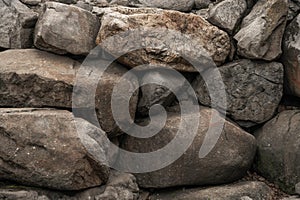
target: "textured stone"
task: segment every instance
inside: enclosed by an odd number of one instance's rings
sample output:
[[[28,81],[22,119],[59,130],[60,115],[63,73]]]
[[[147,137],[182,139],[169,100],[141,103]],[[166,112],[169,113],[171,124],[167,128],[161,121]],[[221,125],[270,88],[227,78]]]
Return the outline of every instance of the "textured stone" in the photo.
[[[300,43],[300,14],[298,14],[298,16],[290,23],[286,29],[286,30],[283,41],[283,54],[282,58],[285,68],[285,73],[288,86],[292,94],[296,96],[300,97]]]
[[[272,118],[276,111],[282,97],[283,91],[283,68],[282,64],[274,62],[272,63],[256,62],[248,60],[239,60],[227,64],[213,71],[219,70],[223,80],[227,97],[227,114],[234,120],[242,126],[247,127],[262,123]],[[194,82],[193,85],[200,102],[205,105],[210,105],[210,100],[209,91],[207,91],[206,84],[202,78],[199,75]],[[221,90],[220,86],[214,84],[214,80],[217,79],[211,71],[207,71],[202,75],[208,77],[208,83],[216,93]],[[224,98],[223,96],[218,98]]]
[[[195,5],[196,9],[201,9],[208,8],[210,3],[212,3],[211,0],[195,0]]]
[[[169,82],[172,85],[176,86],[176,89],[174,86],[174,92],[178,94],[185,89],[185,77],[179,77],[169,72],[162,69],[158,69],[157,71],[146,71],[144,75],[140,81],[140,85],[144,85],[140,89],[141,93],[138,105],[138,112],[143,115],[148,115],[150,109],[153,105],[158,104],[164,106],[169,106],[175,99],[175,95],[169,88],[165,87]],[[156,81],[160,84],[146,84],[151,82]]]
[[[73,114],[67,111],[28,109],[8,109],[0,109],[0,135],[1,139],[0,152],[0,167],[1,177],[4,179],[34,186],[44,187],[62,190],[77,190],[101,185],[107,181],[108,177],[109,169],[106,165],[107,159],[108,140],[104,132],[82,119],[78,119],[75,127]]]
[[[300,10],[300,1],[298,0],[288,0],[289,9],[288,12],[288,21],[291,21],[292,20],[299,14]]]
[[[262,182],[248,181],[244,182],[216,187],[202,188],[198,188],[182,190],[163,192],[157,193],[151,196],[149,200],[206,200],[210,199],[217,200],[231,199],[246,200],[274,200],[274,195],[272,189]]]
[[[208,21],[222,29],[226,30],[228,33],[232,33],[235,28],[240,21],[243,16],[243,15],[247,8],[247,2],[244,0],[224,0],[217,4],[211,7],[210,6]]]
[[[178,159],[167,167],[152,172],[135,174],[140,187],[151,188],[161,188],[185,185],[205,185],[227,183],[241,178],[250,167],[256,150],[255,138],[230,122],[226,121],[223,130],[219,139],[212,151],[205,158],[199,158],[199,151],[204,139],[204,137],[208,129],[212,114],[219,114],[210,109],[202,108],[200,112],[200,122],[196,136],[193,142],[186,152]],[[126,138],[122,147],[131,152],[136,152],[143,153],[155,151],[163,147],[167,144],[174,138],[178,131],[181,120],[180,114],[168,113],[168,118],[164,128],[159,133],[152,137],[145,140],[131,137]],[[191,127],[186,127],[183,137],[187,137],[192,129]],[[125,156],[123,159],[127,162],[134,162]],[[150,122],[145,120],[140,125],[148,124]],[[157,162],[161,162],[159,159]]]
[[[45,107],[72,108],[72,97],[75,76],[80,64],[72,59],[33,49],[25,50],[8,50],[0,53],[0,106],[5,107]],[[117,64],[112,64],[103,75],[96,91],[95,102],[96,112],[102,129],[108,133],[112,133],[118,130],[111,111],[111,97],[114,86],[128,70]],[[90,89],[93,83],[92,78],[84,80],[83,86],[79,86],[79,91],[82,96],[77,96],[77,103],[82,105],[73,105],[76,108],[89,108],[93,109],[93,105],[87,103],[86,97],[92,97]],[[135,112],[138,99],[138,93],[134,93],[130,102],[130,112],[133,117]],[[88,113],[78,111],[80,117],[86,117]],[[129,83],[134,81],[129,79]]]
[[[300,195],[300,182],[296,184],[295,188],[295,192],[299,195]]]
[[[42,0],[20,0],[21,2],[28,5],[35,6],[42,2]]]
[[[117,57],[121,56],[118,61],[130,67],[134,67],[142,64],[167,65],[177,70],[182,71],[195,72],[196,70],[186,60],[182,58],[183,54],[187,56],[190,61],[201,63],[206,67],[205,62],[213,60],[218,65],[224,62],[230,51],[230,40],[227,34],[223,31],[212,25],[199,16],[192,14],[187,14],[174,11],[165,11],[160,9],[146,8],[136,8],[117,7],[111,8],[94,10],[98,15],[103,16],[100,29],[97,40],[97,44],[101,44],[105,50]],[[136,34],[120,34],[120,32],[138,30]],[[141,49],[134,51],[131,50],[141,46],[148,51]]]
[[[36,47],[40,49],[50,51],[59,54],[64,54],[69,53],[77,55],[86,55],[96,46],[95,41],[96,36],[100,26],[100,21],[96,16],[85,10],[75,6],[69,5],[53,2],[46,2],[44,10],[39,19],[35,29],[35,34],[34,43]]]
[[[186,11],[191,11],[194,5],[194,0],[183,0],[179,1],[175,0],[112,0],[110,4],[122,5],[123,6],[143,7],[149,7],[166,9],[171,10],[183,11],[188,12]]]
[[[287,0],[259,0],[255,5],[251,11],[242,21],[241,28],[238,33],[234,37],[238,43],[238,54],[247,58],[254,59],[274,60],[280,56],[282,52],[281,49],[281,44],[282,38],[286,24],[288,8]]]
[[[30,48],[33,43],[33,30],[38,17],[38,14],[29,9],[29,8],[18,0],[0,0],[0,14],[1,18],[0,23],[0,48]]]
[[[99,195],[95,196],[95,200],[137,200],[139,195],[139,190],[138,186],[136,182],[136,179],[132,174],[122,173],[116,171],[112,171],[112,174],[109,179],[105,190],[104,193]]]
[[[295,193],[295,186],[300,180],[300,145],[300,139],[299,135],[300,131],[300,110],[291,110],[289,111],[285,111],[278,114],[277,117],[271,120],[255,133],[258,143],[258,151],[256,163],[256,167],[259,172],[266,178],[270,181],[278,184],[280,188],[286,192],[293,194]]]

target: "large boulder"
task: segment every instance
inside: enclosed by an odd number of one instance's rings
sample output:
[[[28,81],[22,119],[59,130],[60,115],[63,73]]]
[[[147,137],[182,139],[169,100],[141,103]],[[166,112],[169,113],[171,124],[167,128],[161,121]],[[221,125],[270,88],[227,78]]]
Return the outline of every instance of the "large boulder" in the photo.
[[[216,70],[219,70],[220,73],[225,86],[227,102],[227,108],[222,108],[222,105],[217,105],[222,109],[226,109],[229,116],[242,126],[248,127],[265,122],[273,117],[281,100],[283,92],[283,68],[282,64],[274,62],[272,63],[256,62],[248,60],[240,60],[229,63],[213,71],[206,71],[203,76],[207,77],[208,83],[215,93],[218,93],[223,88],[214,84],[216,78],[214,75]],[[211,103],[210,94],[202,77],[198,76],[193,83],[193,86],[200,102],[205,105],[210,105]]]
[[[100,21],[96,16],[89,12],[85,10],[75,6],[69,5],[53,2],[47,2],[40,16],[35,29],[35,34],[34,43],[36,47],[40,49],[50,51],[59,54],[64,54],[69,53],[77,55],[85,55],[89,54],[92,49],[96,46],[95,41],[100,25]]]
[[[170,10],[185,11],[183,12],[191,11],[194,5],[194,0],[184,0],[180,1],[174,0],[113,0],[109,3],[112,4],[114,4],[126,6],[141,7],[150,7],[166,9]]]
[[[243,19],[240,30],[234,37],[237,41],[238,50],[238,54],[247,58],[254,59],[274,60],[280,56],[282,52],[281,47],[281,43],[284,31],[286,24],[288,8],[287,0],[259,0],[255,5],[249,14]]]
[[[0,110],[0,136],[1,140],[0,151],[0,166],[1,178],[12,181],[34,186],[45,187],[61,190],[78,190],[101,185],[106,183],[109,173],[109,168],[106,166],[108,162],[108,140],[105,133],[93,125],[82,119],[77,119],[76,125],[74,119],[72,112],[66,111],[40,109],[20,109],[4,108]]]
[[[112,170],[110,174],[108,182],[104,185],[99,187],[90,188],[85,190],[68,192],[62,191],[56,191],[45,189],[39,188],[29,187],[22,185],[12,185],[8,183],[0,187],[0,199],[11,200],[87,200],[91,199],[96,200],[137,200],[139,196],[139,189],[137,185],[135,177],[131,174],[118,172]]]
[[[112,114],[111,107],[111,98],[113,89],[127,69],[117,64],[111,64],[102,77],[97,88],[95,98],[95,105],[85,103],[87,99],[93,97],[92,92],[89,88],[98,82],[93,81],[92,77],[84,80],[83,84],[77,87],[79,92],[76,98],[78,105],[72,105],[72,97],[75,81],[75,77],[80,64],[72,59],[33,49],[28,49],[24,50],[8,50],[0,53],[0,106],[5,107],[43,107],[72,108],[77,109],[79,117],[83,117],[94,123],[97,123],[88,117],[91,116],[79,109],[88,108],[92,110],[96,109],[97,116],[99,120],[101,128],[106,132],[111,134],[119,131]],[[131,97],[129,109],[131,115],[134,116],[138,99],[138,92]],[[133,80],[128,81],[129,85]]]
[[[204,185],[228,183],[238,179],[242,177],[250,167],[255,154],[256,148],[255,138],[230,122],[225,121],[224,127],[216,144],[210,153],[204,158],[199,158],[199,151],[209,127],[212,115],[219,114],[215,111],[207,108],[201,108],[199,126],[197,130],[196,135],[191,145],[181,157],[171,164],[164,168],[155,171],[144,173],[139,173],[135,174],[140,187],[151,188],[162,188],[186,185]],[[182,117],[177,113],[168,113],[168,118],[164,127],[160,132],[151,138],[143,139],[139,139],[132,137],[127,137],[123,143],[122,148],[131,152],[144,153],[156,151],[166,145],[177,135],[180,128]],[[180,134],[183,140],[193,131],[193,127],[184,127],[184,133]],[[156,164],[153,160],[151,165],[159,164],[165,158],[161,157],[156,160]],[[135,162],[125,156],[121,158],[126,162]],[[149,120],[144,120],[141,125],[149,124]],[[186,116],[195,117],[193,114],[186,114]],[[178,151],[178,146],[171,151]],[[170,156],[175,152],[169,152]]]
[[[298,15],[288,26],[285,33],[283,43],[283,55],[282,57],[285,68],[286,79],[290,90],[293,95],[300,97],[300,56],[299,58],[300,52],[300,41],[299,43],[300,37],[300,14],[298,14]]]
[[[119,58],[118,61],[130,67],[134,67],[144,64],[167,65],[177,70],[182,71],[194,72],[197,71],[186,59],[191,62],[210,64],[212,60],[218,65],[224,62],[230,51],[230,40],[228,35],[223,31],[212,25],[201,17],[194,14],[187,14],[175,11],[169,11],[151,8],[137,8],[115,7],[113,8],[106,8],[94,10],[97,14],[102,16],[101,27],[97,39],[97,44],[101,44],[103,48],[114,56]],[[120,34],[125,31],[130,33]]]
[[[229,33],[232,33],[240,21],[247,8],[247,4],[246,0],[225,0],[215,5],[210,7],[209,12],[209,16],[207,20],[213,24],[225,30]]]
[[[221,186],[204,188],[198,188],[172,191],[155,193],[150,198],[150,200],[206,200],[210,199],[217,200],[222,200],[226,199],[231,200],[231,199],[242,200],[271,200],[275,198],[275,196],[271,188],[266,185],[265,183],[256,181],[246,181],[239,183]]]
[[[33,32],[35,24],[38,18],[38,14],[30,9],[25,5],[18,0],[0,0],[0,14],[1,18],[0,23],[0,48],[30,48],[33,44]]]
[[[295,193],[296,184],[300,182],[300,139],[299,135],[300,129],[300,110],[288,110],[283,112],[282,112],[275,118],[270,121],[255,133],[258,143],[258,151],[256,163],[256,167],[259,172],[266,178],[270,181],[275,183],[279,185],[281,189],[289,193]]]

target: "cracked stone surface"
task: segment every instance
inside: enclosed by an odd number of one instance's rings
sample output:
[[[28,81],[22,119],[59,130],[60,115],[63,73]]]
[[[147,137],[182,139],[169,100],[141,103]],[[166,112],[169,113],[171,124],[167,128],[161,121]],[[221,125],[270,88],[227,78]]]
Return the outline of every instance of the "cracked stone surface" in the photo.
[[[26,109],[0,108],[0,138],[2,142],[0,148],[0,173],[2,178],[8,180],[17,182],[21,184],[63,190],[78,190],[101,185],[106,183],[109,173],[109,169],[106,165],[108,152],[108,140],[104,132],[86,121],[82,119],[78,119],[75,127],[74,118],[71,112],[59,110],[39,109]]]
[[[0,106],[5,107],[54,107],[68,109],[72,109],[72,96],[75,78],[77,70],[80,66],[80,63],[69,58],[34,49],[27,49],[25,50],[8,50],[0,53]],[[94,81],[92,76],[79,86],[76,94],[82,94],[76,96],[76,100],[77,105],[73,104],[74,108],[84,109],[76,112],[80,116],[94,123],[90,118],[90,113],[96,106],[96,113],[102,129],[109,134],[114,134],[119,131],[112,115],[111,106],[111,97],[114,85],[118,83],[120,79],[128,70],[122,66],[117,64],[112,64],[103,75],[99,83]],[[129,109],[131,116],[134,116],[136,110],[138,98],[138,91],[131,97]],[[91,91],[91,84],[98,84],[96,91]],[[92,92],[96,93],[95,100],[92,100],[96,105],[91,104]],[[127,81],[129,84],[135,81],[132,79]]]
[[[207,108],[201,107],[200,112],[199,125],[196,136],[187,151],[177,160],[165,168],[152,172],[135,174],[138,183],[140,187],[151,188],[161,188],[177,186],[194,185],[202,185],[219,184],[231,182],[240,178],[244,175],[251,165],[256,149],[256,145],[255,138],[235,125],[228,121],[225,121],[224,129],[214,148],[205,158],[199,159],[199,151],[209,126],[212,115],[219,115],[217,111]],[[157,134],[151,138],[143,139],[139,139],[128,136],[121,147],[132,152],[137,152],[142,153],[155,151],[167,145],[178,133],[181,117],[179,113],[169,113],[165,127]],[[191,131],[192,127],[185,127],[182,134],[183,140]],[[127,162],[134,162],[125,156],[121,159]],[[149,120],[144,120],[141,125],[149,124]],[[151,161],[151,165],[155,165],[155,162],[161,162],[161,159],[155,161]],[[196,117],[191,114],[187,114],[188,117]]]
[[[168,66],[180,71],[187,72],[196,72],[197,70],[187,61],[196,63],[203,68],[208,67],[212,60],[218,65],[222,64],[227,57],[230,51],[230,40],[227,33],[212,25],[201,17],[194,14],[188,14],[175,11],[166,10],[151,8],[138,8],[114,7],[112,8],[93,9],[95,13],[102,17],[101,26],[97,39],[97,44],[101,44],[105,50],[109,52],[116,57],[119,57],[119,62],[132,68],[144,64],[151,64],[161,66]],[[129,30],[138,30],[138,33],[132,34],[119,34]],[[138,50],[132,50],[141,46]],[[184,54],[186,59],[182,59]]]
[[[279,57],[282,52],[281,47],[281,43],[284,31],[286,25],[288,10],[288,4],[287,0],[259,0],[255,5],[251,11],[242,21],[241,28],[238,32],[234,37],[237,42],[238,50],[238,54],[246,58],[253,59],[261,59],[269,61],[273,60]]]
[[[300,110],[288,110],[280,113],[273,119],[267,123],[260,129],[255,133],[257,139],[258,145],[258,151],[257,158],[255,165],[258,171],[266,178],[270,181],[278,184],[281,189],[293,195],[296,191],[296,185],[300,180],[300,159],[298,159],[300,156],[300,139],[299,135],[300,131]]]
[[[219,70],[225,86],[227,107],[227,114],[241,126],[248,127],[265,122],[273,117],[279,104],[283,94],[283,67],[281,63],[272,62],[272,63],[249,61],[251,60],[238,60],[220,67]],[[211,101],[206,85],[206,84],[200,75],[199,75],[193,83],[193,85],[200,102],[205,105],[210,105]],[[209,77],[208,85],[211,85],[212,90],[216,92],[221,91],[222,87],[218,85],[214,84],[216,70],[212,71],[207,70],[203,76]],[[220,105],[218,105],[220,109],[225,109]],[[216,97],[220,99],[225,97]]]
[[[37,48],[59,54],[64,54],[69,53],[77,55],[85,55],[89,54],[92,49],[96,46],[95,41],[100,25],[100,20],[94,15],[90,12],[76,6],[53,2],[46,2],[41,15],[40,16],[35,29],[35,33],[34,44]]]
[[[209,8],[209,16],[207,20],[213,24],[224,30],[226,30],[228,33],[233,34],[232,33],[237,25],[240,21],[247,8],[247,4],[246,0],[225,0]]]
[[[38,18],[38,14],[30,9],[24,4],[17,0],[0,0],[0,14],[1,18],[0,23],[0,48],[28,48],[32,47],[33,43],[33,33],[35,24]]]

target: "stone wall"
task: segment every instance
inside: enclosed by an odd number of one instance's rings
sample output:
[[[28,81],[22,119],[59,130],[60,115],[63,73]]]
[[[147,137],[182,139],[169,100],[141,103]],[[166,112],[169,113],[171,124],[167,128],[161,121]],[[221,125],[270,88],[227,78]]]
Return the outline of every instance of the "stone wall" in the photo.
[[[118,200],[219,199],[263,200],[283,199],[283,194],[300,195],[300,0],[87,0],[0,0],[0,199],[72,199]],[[123,150],[142,155],[157,151],[171,143],[175,143],[165,154],[141,161],[127,153]],[[149,132],[158,132],[146,138]]]

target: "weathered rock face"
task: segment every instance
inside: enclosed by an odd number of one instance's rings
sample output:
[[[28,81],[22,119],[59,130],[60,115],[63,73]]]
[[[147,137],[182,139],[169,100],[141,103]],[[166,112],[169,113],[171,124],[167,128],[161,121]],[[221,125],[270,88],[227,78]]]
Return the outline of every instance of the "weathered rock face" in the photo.
[[[69,53],[77,55],[81,55],[82,54],[87,55],[95,46],[95,40],[100,24],[99,20],[96,16],[85,10],[75,6],[67,5],[59,3],[51,2],[46,2],[44,10],[39,19],[35,29],[35,35],[34,42],[35,46],[40,49],[50,51],[59,54],[64,54]]]
[[[27,50],[8,50],[0,53],[0,66],[1,64],[0,73],[0,105],[3,107],[63,107],[71,108],[72,105],[71,98],[73,80],[75,76],[75,68],[79,67],[80,63],[68,58],[33,49],[29,49]]]
[[[0,106],[5,107],[49,107],[72,108],[72,96],[75,76],[80,64],[72,59],[33,49],[26,50],[8,50],[0,53]],[[101,128],[108,133],[112,133],[118,129],[111,112],[111,98],[113,87],[127,70],[118,64],[112,64],[103,75],[96,91],[95,100],[96,112]],[[86,96],[91,96],[89,88],[92,80],[86,80],[83,86],[80,86],[83,92],[77,101],[83,103],[85,108],[94,108],[86,104]],[[135,93],[131,99],[129,108],[132,116],[134,116],[138,99],[138,93]],[[75,107],[81,105],[74,105],[74,108],[83,108],[81,107]]]
[[[230,199],[251,200],[253,199],[258,200],[272,200],[274,195],[272,189],[262,182],[247,181],[240,183],[222,186],[206,188],[207,189],[191,189],[174,191],[164,192],[158,193],[151,196],[149,200],[205,200],[209,199],[218,200]]]
[[[143,7],[152,7],[165,9],[172,10],[183,11],[188,12],[186,11],[191,11],[194,5],[194,0],[184,0],[180,1],[174,0],[112,0],[111,3],[111,4],[115,4],[124,6]]]
[[[289,21],[294,19],[300,11],[300,1],[298,0],[288,0],[289,7],[288,14],[288,19]]]
[[[256,62],[248,60],[238,60],[218,68],[222,77],[224,83],[227,96],[227,114],[242,126],[247,127],[262,123],[272,118],[275,113],[283,94],[283,68],[282,64],[274,62],[270,63]],[[200,102],[205,105],[210,105],[210,101],[209,91],[207,91],[206,84],[200,75],[194,81],[193,85]],[[214,78],[212,71],[207,71],[202,75],[210,78],[208,78],[209,85],[216,91],[222,90],[219,86],[214,84]]]
[[[100,185],[105,183],[108,178],[109,168],[105,165],[107,161],[106,157],[108,145],[105,133],[99,129],[85,121],[79,119],[75,126],[73,114],[67,111],[25,109],[0,109],[0,135],[1,139],[0,156],[0,168],[1,178],[35,186],[45,187],[63,190],[77,190]],[[97,151],[96,157],[90,153]],[[84,141],[84,147],[81,142]]]
[[[108,199],[111,200],[136,200],[139,196],[138,192],[139,190],[134,176],[130,174],[111,171],[108,182],[107,182],[106,186],[95,187],[93,188],[81,191],[74,191],[67,193],[60,191],[52,191],[39,188],[20,186],[15,185],[11,187],[12,186],[7,185],[0,188],[0,198],[8,200],[58,200],[89,200],[87,199],[104,200]]]
[[[146,71],[143,77],[141,78],[140,83],[141,88],[140,89],[141,93],[138,105],[138,112],[143,115],[148,115],[149,111],[149,110],[153,105],[158,104],[164,106],[169,106],[175,99],[175,94],[169,89],[171,88],[165,87],[168,83],[170,83],[177,87],[174,90],[175,93],[179,93],[184,90],[186,82],[178,77],[174,75],[169,73],[168,71],[164,71],[163,69],[159,69],[158,71]],[[151,82],[152,81],[156,81],[160,84],[146,84]]]
[[[28,48],[32,46],[33,42],[33,30],[38,17],[38,14],[29,9],[29,8],[18,0],[0,0],[0,14],[1,18],[0,23],[0,48]]]
[[[300,129],[300,110],[291,110],[282,112],[275,118],[270,121],[262,128],[255,133],[258,143],[258,154],[256,164],[256,166],[259,172],[270,181],[274,182],[280,186],[280,188],[287,192],[291,193],[295,193],[295,185],[300,182],[300,159],[298,159],[300,155],[300,145],[299,147],[300,139],[299,135]]]
[[[288,5],[287,0],[259,0],[255,5],[251,11],[242,21],[241,28],[238,33],[234,37],[238,43],[238,54],[247,58],[254,59],[262,59],[270,61],[275,59],[279,57],[281,53],[281,43],[284,30],[286,23],[288,9]]]
[[[117,200],[137,200],[139,195],[138,194],[139,190],[138,186],[136,182],[136,178],[131,174],[117,172],[112,170],[112,174],[109,179],[105,190],[104,193],[99,195],[95,197],[95,200],[112,200],[110,199]]]
[[[256,146],[254,137],[226,120],[223,131],[216,145],[210,153],[205,158],[199,159],[199,151],[209,126],[212,110],[203,108],[200,113],[201,119],[197,134],[192,144],[188,149],[178,160],[166,167],[157,171],[147,173],[135,174],[140,187],[151,188],[161,188],[185,185],[204,185],[226,183],[238,179],[243,176],[250,166],[256,150]],[[169,115],[164,129],[158,134],[145,140],[129,137],[125,139],[123,147],[125,149],[132,152],[150,152],[155,151],[163,147],[173,139],[177,133],[181,119],[180,115],[174,113]],[[189,134],[190,129],[186,129],[186,134]],[[132,162],[125,157],[124,159],[128,162]],[[146,120],[144,124],[148,124]]]
[[[19,0],[23,3],[31,6],[35,6],[42,2],[42,0]]]
[[[122,7],[115,7],[117,8],[98,9],[98,14],[103,15],[100,29],[97,40],[97,44],[102,44],[103,48],[118,58],[120,54],[127,53],[126,55],[120,57],[118,61],[130,67],[133,67],[144,64],[163,65],[167,65],[177,70],[192,72],[196,71],[180,54],[188,55],[189,59],[197,61],[198,63],[204,60],[212,60],[218,65],[224,62],[230,51],[230,41],[227,34],[209,23],[199,16],[192,14],[186,14],[175,11],[166,11],[158,9],[148,9],[144,8],[138,9]],[[138,30],[138,36],[135,34],[118,34],[124,31]],[[136,47],[140,47],[142,43],[140,50],[135,50]],[[103,44],[102,42],[108,40],[110,41]],[[114,38],[109,37],[114,36]]]
[[[282,57],[285,68],[285,72],[288,85],[288,86],[291,91],[293,95],[300,97],[300,56],[299,58],[300,52],[300,44],[299,40],[300,36],[300,13],[289,25],[286,30],[284,37],[283,44],[283,55]]]
[[[209,14],[208,21],[217,26],[225,30],[229,33],[232,33],[234,29],[237,25],[243,16],[243,15],[247,8],[247,2],[244,0],[225,0],[213,6],[209,9]]]

